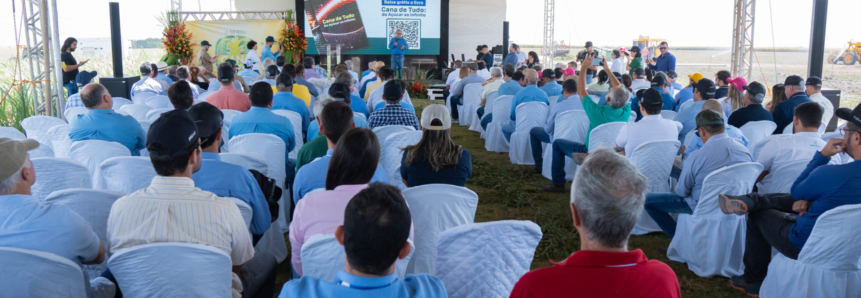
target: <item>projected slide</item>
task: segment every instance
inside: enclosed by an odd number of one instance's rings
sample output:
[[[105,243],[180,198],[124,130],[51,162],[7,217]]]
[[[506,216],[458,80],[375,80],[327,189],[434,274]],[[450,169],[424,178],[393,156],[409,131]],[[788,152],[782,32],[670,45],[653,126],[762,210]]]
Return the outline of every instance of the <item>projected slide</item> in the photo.
[[[394,38],[397,30],[402,30],[402,37],[408,42],[410,49],[404,54],[411,55],[437,55],[439,52],[440,0],[304,0],[306,21],[305,32],[308,43],[307,54],[326,54],[326,45],[340,44],[342,54],[388,54],[392,52],[387,47],[390,39]]]

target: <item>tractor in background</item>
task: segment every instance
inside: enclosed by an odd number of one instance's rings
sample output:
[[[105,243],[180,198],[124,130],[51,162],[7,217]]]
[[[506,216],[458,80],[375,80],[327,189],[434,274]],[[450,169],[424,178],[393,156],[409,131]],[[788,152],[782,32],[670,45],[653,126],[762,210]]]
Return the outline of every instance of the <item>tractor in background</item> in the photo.
[[[846,65],[854,65],[861,57],[861,42],[857,42],[857,44],[854,40],[849,42],[848,48],[838,53],[833,51],[829,53],[828,63],[832,64],[836,64],[842,61]]]

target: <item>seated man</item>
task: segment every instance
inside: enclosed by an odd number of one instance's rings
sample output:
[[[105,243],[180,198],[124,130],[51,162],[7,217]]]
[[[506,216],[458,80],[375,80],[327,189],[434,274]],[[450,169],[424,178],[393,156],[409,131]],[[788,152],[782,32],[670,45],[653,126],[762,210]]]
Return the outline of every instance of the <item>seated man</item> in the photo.
[[[463,92],[465,87],[470,84],[477,83],[481,83],[485,81],[485,79],[477,74],[478,68],[478,64],[472,62],[467,64],[467,68],[469,69],[469,75],[461,79],[460,83],[455,87],[451,93],[450,104],[452,119],[459,119],[458,116],[459,116],[457,106],[463,105]],[[537,74],[536,76],[536,84],[537,82]]]
[[[307,194],[316,189],[321,188],[325,188],[326,184],[325,178],[329,168],[329,162],[336,146],[342,135],[351,128],[355,127],[352,116],[352,111],[346,103],[336,101],[325,105],[318,120],[320,124],[320,133],[326,137],[328,149],[325,156],[320,157],[305,165],[298,170],[293,188],[293,200],[295,204]],[[385,171],[379,164],[371,182],[383,182],[388,183],[388,179]]]
[[[197,84],[191,83],[188,79],[190,75],[190,71],[188,66],[180,66],[176,71],[178,79],[177,81],[184,81],[189,84],[193,94],[193,99],[198,99],[199,95],[204,92]]]
[[[747,87],[744,93],[744,100],[745,106],[734,111],[728,119],[728,124],[740,128],[749,122],[756,121],[769,121],[774,122],[772,114],[763,107],[762,103],[766,96],[767,90],[760,82],[752,82]]]
[[[546,93],[548,97],[557,96],[561,96],[562,94],[563,87],[559,85],[556,81],[557,77],[555,74],[554,70],[548,69],[542,70],[541,79],[544,84],[540,89]]]
[[[411,215],[405,200],[397,188],[379,183],[374,183],[354,196],[345,207],[343,225],[336,228],[335,237],[344,247],[346,254],[345,269],[336,273],[334,283],[307,276],[289,281],[282,289],[279,298],[308,297],[447,297],[446,291],[441,281],[429,274],[409,274],[401,280],[395,272],[395,262],[409,255],[411,246],[407,240],[411,230]]]
[[[498,97],[508,95],[513,96],[519,91],[523,89],[527,84],[525,77],[522,71],[517,71],[512,74],[511,79],[507,82],[500,85],[497,91]],[[486,130],[489,123],[492,122],[492,109],[486,109],[485,111],[486,115],[482,116],[481,123],[482,128]]]
[[[647,81],[644,69],[640,68],[632,69],[632,79],[631,90],[636,91],[640,89],[646,89],[651,87],[651,82]]]
[[[251,207],[252,213],[251,224],[249,228],[255,244],[270,227],[271,217],[268,203],[253,175],[244,167],[221,161],[219,149],[222,139],[222,125],[223,113],[211,104],[203,102],[195,105],[189,109],[190,118],[200,125],[209,126],[210,135],[201,135],[202,162],[200,170],[193,174],[192,178],[196,186],[205,191],[211,192],[220,197],[236,198],[245,202]]]
[[[822,140],[818,130],[824,113],[820,105],[815,102],[807,102],[796,107],[793,120],[794,134],[774,139],[770,141],[762,147],[756,161],[763,166],[763,171],[757,180],[759,184],[760,189],[769,189],[775,178],[772,172],[789,164],[801,161],[808,161],[827,144]]]
[[[369,128],[373,128],[392,125],[396,125],[411,126],[418,130],[420,129],[415,113],[401,106],[401,99],[403,95],[403,89],[398,82],[390,82],[385,85],[382,97],[386,102],[386,107],[373,111],[368,121]]]
[[[167,76],[166,71],[167,73],[169,69],[169,67],[165,61],[160,61],[156,63],[156,65],[157,69],[153,68],[156,71],[157,77],[155,77],[159,80],[166,82],[168,86],[172,85],[175,81],[173,80]]]
[[[380,79],[379,70],[386,65],[382,62],[371,62],[369,64],[370,70],[369,68],[370,73],[361,80],[360,85],[359,96],[367,102],[367,98],[370,92],[375,88],[379,87],[380,83]]]
[[[294,80],[294,84],[292,90],[293,95],[298,98],[305,102],[306,106],[310,106],[311,100],[311,94],[309,89],[305,86],[298,83],[297,79],[301,78],[300,75],[304,75],[304,68],[296,68],[296,65],[292,64],[286,64],[282,69],[281,73],[285,73],[290,75]]]
[[[759,289],[767,273],[773,248],[788,258],[796,259],[803,248],[811,233],[819,216],[827,211],[840,206],[861,203],[861,161],[861,154],[861,104],[851,110],[844,108],[838,109],[834,114],[839,118],[847,121],[843,139],[831,139],[819,152],[815,153],[807,167],[795,181],[789,194],[771,194],[761,195],[753,194],[735,197],[720,194],[719,205],[722,211],[727,214],[748,215],[744,257],[744,275],[732,277],[731,286],[752,295],[758,295]],[[851,163],[840,165],[827,165],[832,157],[840,153],[846,153],[855,160]],[[788,219],[787,213],[794,213]]]
[[[221,88],[213,93],[206,97],[206,101],[220,109],[230,109],[245,112],[249,110],[252,105],[249,99],[249,95],[235,88],[234,83],[235,76],[233,67],[227,63],[223,63],[218,66],[218,78]]]
[[[662,98],[663,104],[662,110],[668,110],[672,111],[676,110],[676,100],[668,93],[672,91],[668,89],[672,88],[672,82],[669,82],[665,73],[657,73],[652,79],[650,89],[642,89],[643,91],[653,89],[658,91]],[[641,110],[639,105],[641,100],[639,96],[640,91],[634,93],[638,95],[631,99],[631,105],[632,111],[637,111]],[[645,116],[641,113],[638,113],[636,121],[639,121]]]
[[[167,95],[174,109],[181,109],[188,110],[194,103],[194,95],[190,83],[183,81],[178,81],[179,84],[174,83],[168,87]]]
[[[231,59],[228,59],[223,62],[229,65],[233,68],[234,77],[233,86],[236,90],[246,93],[250,90],[242,77],[237,75],[237,69],[235,60]],[[206,91],[211,93],[219,91],[222,85],[212,80],[216,77],[208,73],[206,76],[209,77],[209,82],[208,87]],[[220,67],[220,64],[216,66],[216,67]]]
[[[270,85],[275,86],[276,86],[276,78],[279,77],[279,72],[277,66],[273,65],[269,65],[264,71],[264,79],[259,81],[270,83]]]
[[[631,96],[629,91],[619,81],[615,76],[609,76],[610,86],[608,94],[608,105],[599,106],[588,93],[586,86],[586,75],[581,75],[577,84],[578,92],[583,107],[590,122],[586,138],[584,143],[578,143],[563,139],[557,139],[552,142],[552,184],[544,187],[544,191],[561,193],[565,191],[565,157],[572,156],[577,164],[582,164],[582,155],[588,152],[589,135],[594,128],[605,123],[616,122],[629,122],[631,110],[629,103]],[[595,56],[587,53],[585,60],[581,63],[581,73],[586,73]],[[604,62],[604,71],[609,73],[609,66]]]
[[[806,102],[812,102],[813,100],[806,95],[806,85],[804,79],[796,75],[791,75],[786,78],[784,82],[784,93],[787,99],[779,103],[774,107],[772,115],[777,127],[773,134],[782,134],[786,126],[791,124],[795,107]]]
[[[716,88],[714,82],[707,78],[703,78],[692,84],[693,88],[693,98],[680,106],[677,114],[674,120],[683,124],[683,128],[679,133],[679,140],[684,145],[686,135],[692,130],[696,128],[696,117],[702,110],[706,100],[714,99]]]
[[[303,62],[295,65],[296,76],[294,76],[295,82],[308,88],[311,95],[315,97],[319,97],[319,93],[316,87],[307,80],[309,79],[318,78],[324,78],[320,74],[313,69],[313,58],[309,57],[305,57]],[[310,58],[310,62],[308,62]]]
[[[167,77],[171,79],[174,83],[177,81],[179,81],[179,77],[177,75],[177,71],[179,67],[179,66],[176,65],[172,65],[168,67],[168,72]]]
[[[286,178],[288,183],[293,180],[295,164],[295,160],[289,159],[289,154],[295,147],[296,143],[295,139],[294,128],[291,121],[284,117],[273,113],[271,110],[273,103],[273,96],[271,86],[267,83],[263,82],[259,82],[252,86],[250,95],[252,106],[248,111],[234,117],[231,123],[229,131],[229,138],[233,138],[240,135],[252,133],[262,133],[275,135],[281,139],[285,144]]]
[[[294,84],[292,76],[286,73],[282,73],[277,78],[277,82],[275,82],[277,90],[273,97],[273,103],[272,110],[287,110],[295,112],[301,116],[302,122],[302,131],[303,135],[307,134],[310,118],[308,107],[305,105],[304,101],[294,96],[292,92]]]
[[[81,71],[76,75],[75,82],[79,90],[88,84],[92,82],[95,77],[97,77],[97,71],[91,71],[89,72],[85,71]],[[76,107],[86,107],[81,101],[80,91],[79,93],[70,94],[66,100],[65,109],[66,110]]]
[[[0,247],[27,249],[51,253],[80,265],[102,264],[105,260],[105,249],[101,241],[85,219],[62,204],[44,204],[41,199],[31,196],[31,187],[36,181],[35,171],[27,152],[38,147],[40,143],[31,139],[14,140],[0,137],[0,200]],[[16,271],[22,268],[3,268],[7,271]],[[113,289],[102,292],[112,296]],[[89,287],[85,287],[88,293],[93,290]],[[8,295],[10,289],[4,289]]]
[[[705,178],[714,171],[724,167],[740,163],[751,162],[751,155],[744,146],[727,135],[725,128],[726,124],[722,113],[707,109],[700,112],[696,120],[699,134],[705,143],[700,149],[692,153],[688,158],[684,160],[679,181],[675,188],[675,193],[651,193],[646,196],[645,209],[651,217],[669,237],[673,238],[676,228],[676,222],[669,213],[677,213],[692,214],[699,200]]]
[[[154,77],[155,73],[150,63],[145,62],[141,64],[140,69],[141,79],[132,85],[130,92],[130,96],[134,97],[138,94],[144,93],[148,93],[156,95],[166,95],[166,88]]]
[[[408,109],[415,113],[415,109],[412,105],[409,95],[406,91],[407,84],[402,80],[394,78],[394,72],[387,67],[384,67],[379,70],[381,82],[380,86],[372,91],[369,91],[367,106],[368,110],[372,112],[385,106],[385,100],[381,99],[386,85],[392,82],[397,82],[400,84],[402,91],[402,97],[400,101],[402,106],[403,107]]]
[[[503,78],[503,72],[501,68],[497,67],[494,67],[490,69],[491,79],[483,83],[482,83],[484,87],[482,93],[481,92],[480,106],[477,110],[477,114],[480,119],[484,115],[486,111],[485,109],[488,105],[487,100],[487,95],[493,92],[498,92],[499,87],[504,83]]]
[[[313,108],[314,116],[318,118],[326,104],[336,101],[344,102],[352,107],[350,89],[348,89],[347,85],[341,83],[337,83],[332,85],[327,94],[322,94],[318,100],[315,103]],[[319,124],[319,120],[313,119],[309,125],[309,129],[307,135],[307,139],[313,139],[318,137],[320,132],[318,122]],[[355,127],[368,128],[367,120],[354,110],[353,116],[353,120]],[[323,154],[325,154],[325,150],[323,150]]]
[[[628,251],[628,238],[641,213],[645,194],[649,187],[646,179],[633,164],[609,149],[598,149],[586,159],[575,178],[570,204],[574,224],[579,236],[581,249],[572,254],[565,260],[550,267],[534,270],[523,275],[513,288],[510,298],[542,297],[681,297],[679,282],[672,269],[660,261],[647,259],[642,250]]]
[[[661,115],[662,108],[664,103],[661,92],[653,88],[642,92],[642,98],[639,107],[639,114],[644,115],[641,120],[633,123],[630,122],[621,128],[616,138],[616,149],[622,154],[630,159],[631,155],[638,146],[647,142],[658,141],[676,141],[678,132],[682,128],[681,124],[670,119],[664,119]]]
[[[367,104],[362,98],[355,95],[355,89],[354,82],[351,78],[352,76],[349,77],[342,73],[337,76],[335,83],[340,83],[348,87],[350,95],[349,102],[350,106],[353,110],[355,114],[363,114],[366,122],[369,116],[370,116],[370,112],[367,107]],[[329,93],[334,87],[334,83],[333,86],[329,88]]]
[[[555,130],[555,121],[558,115],[565,111],[574,110],[583,110],[582,104],[577,93],[577,83],[572,79],[567,79],[562,86],[562,96],[550,112],[546,124],[542,127],[535,127],[531,129],[530,134],[531,153],[535,162],[534,169],[536,173],[541,173],[543,166],[543,158],[542,143],[551,143],[551,136]]]
[[[131,116],[119,114],[112,110],[113,100],[107,89],[103,85],[96,83],[91,83],[80,89],[81,99],[89,111],[85,114],[78,115],[75,119],[70,119],[69,136],[72,141],[100,140],[120,143],[126,147],[133,156],[140,156],[140,150],[145,148],[146,133],[138,122]]]
[[[680,90],[675,96],[676,101],[677,103],[675,112],[678,112],[682,104],[692,99],[693,99],[693,95],[695,87],[694,86],[699,80],[703,78],[703,75],[699,73],[695,73],[688,76],[689,80],[689,84],[687,87],[676,89]]]
[[[549,98],[546,93],[537,87],[538,79],[539,81],[538,74],[535,70],[526,69],[523,73],[528,85],[523,89],[517,92],[512,99],[510,115],[509,116],[510,122],[502,127],[503,135],[507,141],[510,141],[510,136],[516,131],[516,109],[518,105],[530,102],[541,102],[549,106]],[[456,120],[456,115],[452,117]]]
[[[257,71],[253,70],[252,71],[253,65],[254,64],[249,64],[250,61],[245,61],[245,63],[243,63],[244,67],[244,69],[238,72],[237,75],[243,77],[250,77],[255,78],[260,75]]]
[[[685,140],[684,143],[688,143],[688,146],[682,145],[682,159],[686,159],[690,154],[703,146],[703,141],[701,137],[696,134],[694,134],[691,141]],[[742,131],[731,125],[725,124],[725,131],[728,136],[744,146],[749,144]],[[711,99],[705,101],[702,107],[702,111],[711,110],[724,115],[723,106],[718,100]]]

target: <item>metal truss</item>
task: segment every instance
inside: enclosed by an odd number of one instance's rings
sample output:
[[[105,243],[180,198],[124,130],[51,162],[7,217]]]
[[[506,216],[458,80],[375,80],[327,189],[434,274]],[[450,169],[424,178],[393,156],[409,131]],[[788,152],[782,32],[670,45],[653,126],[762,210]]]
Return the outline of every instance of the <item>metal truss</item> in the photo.
[[[543,55],[543,59],[545,68],[552,67],[555,54],[554,28],[555,20],[554,16],[555,12],[555,0],[544,0],[544,24]]]
[[[734,17],[732,51],[731,62],[732,74],[737,77],[743,77],[749,81],[751,80],[753,55],[754,39],[755,12],[756,0],[735,0],[734,11]]]
[[[24,52],[30,71],[31,97],[37,112],[43,111],[48,115],[57,115],[62,118],[64,104],[62,77],[62,70],[60,66],[60,53],[56,5],[56,0],[50,0],[50,8],[48,0],[24,0],[22,3],[25,31],[26,48]],[[56,102],[58,109],[54,111],[52,102]]]
[[[207,21],[230,20],[281,20],[285,18],[287,12],[281,11],[241,11],[243,12],[233,11],[207,12],[190,12],[182,11],[180,14],[180,21]]]

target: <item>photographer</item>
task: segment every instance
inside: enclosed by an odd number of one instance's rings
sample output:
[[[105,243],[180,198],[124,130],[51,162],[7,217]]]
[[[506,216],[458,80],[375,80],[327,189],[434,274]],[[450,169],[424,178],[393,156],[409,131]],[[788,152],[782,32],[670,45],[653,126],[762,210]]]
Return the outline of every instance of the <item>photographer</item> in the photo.
[[[579,52],[577,58],[576,62],[583,62],[586,57],[586,53],[594,53],[595,58],[600,56],[597,50],[593,50],[593,44],[591,41],[587,41],[585,45],[585,50]],[[586,84],[591,84],[593,76],[597,73],[597,66],[592,66],[588,66],[585,74],[586,78]]]

